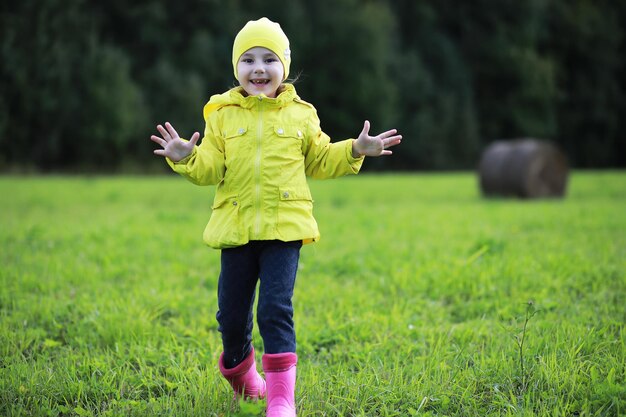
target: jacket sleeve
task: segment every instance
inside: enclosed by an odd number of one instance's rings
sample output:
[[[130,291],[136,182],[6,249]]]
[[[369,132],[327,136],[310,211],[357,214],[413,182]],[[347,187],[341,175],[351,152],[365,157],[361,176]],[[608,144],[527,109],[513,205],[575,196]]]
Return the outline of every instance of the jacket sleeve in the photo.
[[[209,117],[207,120],[204,135],[200,145],[195,146],[191,154],[178,162],[174,162],[167,158],[167,162],[174,171],[180,174],[196,185],[214,185],[219,183],[224,178],[225,170],[224,140],[216,127],[215,118]]]
[[[354,158],[352,155],[352,144],[355,139],[349,139],[334,143],[330,143],[330,137],[321,130],[319,119],[316,111],[312,108],[312,113],[308,123],[307,130],[306,143],[304,148],[305,166],[306,175],[318,179],[334,178],[349,174],[357,174],[362,166],[364,157]]]

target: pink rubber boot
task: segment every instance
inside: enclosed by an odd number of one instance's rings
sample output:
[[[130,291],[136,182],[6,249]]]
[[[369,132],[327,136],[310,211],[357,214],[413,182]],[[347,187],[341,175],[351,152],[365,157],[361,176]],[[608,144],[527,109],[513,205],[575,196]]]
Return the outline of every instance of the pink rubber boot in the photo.
[[[296,417],[295,398],[296,367],[297,361],[297,355],[294,353],[281,353],[279,354],[264,354],[262,358],[263,368],[267,382],[267,410],[266,417]]]
[[[231,369],[225,369],[223,362],[223,353],[220,355],[219,364],[220,371],[225,378],[229,382],[235,393],[235,400],[239,396],[243,395],[246,400],[250,399],[255,400],[265,398],[266,392],[266,382],[259,374],[256,369],[255,354],[253,347],[250,353],[239,365]]]

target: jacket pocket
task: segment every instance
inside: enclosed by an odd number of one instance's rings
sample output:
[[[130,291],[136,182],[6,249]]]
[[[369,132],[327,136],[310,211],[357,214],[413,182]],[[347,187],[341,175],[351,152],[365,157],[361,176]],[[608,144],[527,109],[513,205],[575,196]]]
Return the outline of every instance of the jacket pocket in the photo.
[[[248,130],[248,127],[244,125],[239,126],[237,125],[232,125],[222,132],[222,134],[224,139],[227,140],[235,138],[242,136],[246,134]]]
[[[282,202],[297,201],[306,201],[313,202],[311,194],[309,188],[305,186],[298,187],[279,187],[279,194],[280,192],[279,198]]]
[[[290,125],[275,125],[274,128],[274,132],[277,136],[281,137],[290,138],[301,140],[305,137],[302,130],[294,126]]]
[[[291,149],[294,151],[298,150],[298,154],[302,154],[304,147],[304,135],[303,130],[295,126],[289,125],[284,125],[275,125],[273,130],[278,139],[278,143],[285,149]]]
[[[242,225],[240,217],[240,203],[237,194],[228,194],[230,195],[217,196],[212,207],[212,213],[203,235],[204,240],[210,247],[221,248],[241,245],[243,240]]]
[[[250,145],[246,135],[248,131],[248,127],[243,125],[239,126],[235,125],[228,127],[228,129],[222,132],[226,156],[228,159],[240,157]]]
[[[301,186],[299,187],[283,187],[279,188],[278,225],[278,230],[279,234],[284,241],[312,238],[316,238],[318,234],[317,225],[313,215],[313,200],[308,186]]]

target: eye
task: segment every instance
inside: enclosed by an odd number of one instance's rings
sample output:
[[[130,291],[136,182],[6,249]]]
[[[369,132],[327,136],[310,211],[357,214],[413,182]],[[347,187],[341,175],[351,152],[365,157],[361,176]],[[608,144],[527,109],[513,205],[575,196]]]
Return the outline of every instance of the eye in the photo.
[[[272,57],[273,58],[268,58],[264,61],[269,64],[270,63],[276,62],[278,61],[277,59]]]
[[[241,62],[248,64],[249,64],[253,63],[253,59],[249,58],[243,58],[242,57]]]

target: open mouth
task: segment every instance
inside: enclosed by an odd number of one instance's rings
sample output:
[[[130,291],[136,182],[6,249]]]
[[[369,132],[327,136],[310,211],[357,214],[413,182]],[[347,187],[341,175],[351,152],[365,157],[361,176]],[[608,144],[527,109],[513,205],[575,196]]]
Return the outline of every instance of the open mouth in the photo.
[[[269,83],[271,81],[267,79],[253,79],[255,80],[251,80],[251,84],[252,83],[256,85],[265,85]]]

